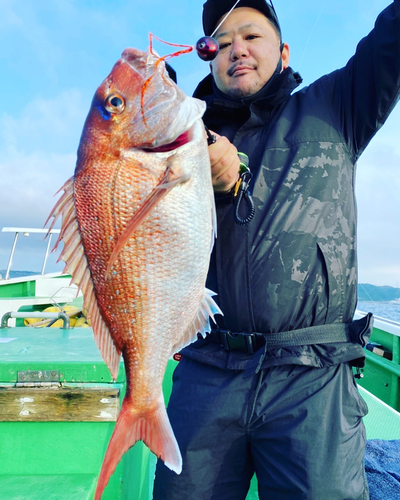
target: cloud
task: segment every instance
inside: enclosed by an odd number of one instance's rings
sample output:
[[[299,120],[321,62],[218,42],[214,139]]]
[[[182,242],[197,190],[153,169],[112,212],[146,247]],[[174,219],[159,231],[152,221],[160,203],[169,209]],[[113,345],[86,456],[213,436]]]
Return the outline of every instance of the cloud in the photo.
[[[0,159],[0,170],[2,189],[2,209],[0,215],[0,227],[27,227],[42,228],[57,198],[53,196],[73,174],[76,161],[76,152],[82,127],[89,105],[78,90],[72,89],[63,92],[53,99],[36,98],[21,111],[18,118],[5,113],[0,117],[0,145],[2,152]],[[40,269],[45,250],[41,235],[29,238],[31,247],[24,255],[24,262],[19,269]],[[6,267],[13,236],[0,233],[0,269]],[[24,241],[18,243],[18,254],[22,256]],[[18,269],[16,262],[13,268]]]
[[[18,152],[40,151],[47,152],[72,151],[76,150],[84,121],[89,109],[90,103],[78,89],[68,89],[49,99],[37,97],[32,101],[18,114],[11,115],[4,112],[0,119],[0,143],[3,153],[12,156]]]
[[[400,223],[399,219],[400,209],[400,143],[399,139],[400,123],[400,107],[398,106],[363,154],[357,166],[356,193],[358,202],[358,246],[360,281],[380,285],[400,286]]]
[[[45,220],[44,214],[48,213],[54,203],[54,195],[62,185],[73,173],[76,159],[74,154],[59,155],[51,153],[47,155],[34,152],[28,155],[16,153],[7,159],[7,165],[0,163],[0,168],[4,190],[2,197],[2,213],[1,217],[3,222],[7,221],[7,225],[22,225],[33,224],[37,227],[42,227]]]
[[[0,145],[2,152],[0,159],[0,169],[3,187],[3,199],[5,203],[1,215],[2,219],[8,218],[24,224],[23,218],[39,223],[39,219],[52,196],[73,173],[76,160],[76,151],[88,106],[83,104],[83,98],[78,90],[73,89],[64,92],[55,98],[47,100],[38,97],[23,110],[18,118],[5,114],[0,118]]]
[[[58,197],[53,196],[73,173],[76,158],[74,154],[59,155],[52,153],[47,155],[34,152],[26,155],[16,153],[7,159],[7,166],[2,162],[0,168],[2,179],[2,207],[0,219],[0,227],[13,227],[42,228],[48,216]],[[43,235],[33,235],[29,239],[29,247],[24,248],[24,242],[18,241],[17,259],[14,263],[13,269],[27,270],[39,270],[43,260],[46,245],[43,241]],[[0,269],[6,267],[12,243],[13,235],[0,233]]]

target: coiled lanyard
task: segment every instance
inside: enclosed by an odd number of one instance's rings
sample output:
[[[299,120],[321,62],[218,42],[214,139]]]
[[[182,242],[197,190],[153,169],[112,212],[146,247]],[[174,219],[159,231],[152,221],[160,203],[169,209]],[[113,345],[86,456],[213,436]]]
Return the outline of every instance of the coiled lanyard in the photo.
[[[233,189],[233,196],[234,200],[233,205],[233,216],[235,223],[241,226],[245,225],[251,221],[255,214],[255,209],[252,197],[248,190],[252,177],[252,173],[249,167],[249,157],[244,153],[238,152],[240,162],[239,173],[239,178]],[[208,145],[212,144],[216,142],[216,137],[211,133],[207,127],[205,127]],[[242,217],[239,214],[243,199],[246,205],[247,211],[246,216]]]

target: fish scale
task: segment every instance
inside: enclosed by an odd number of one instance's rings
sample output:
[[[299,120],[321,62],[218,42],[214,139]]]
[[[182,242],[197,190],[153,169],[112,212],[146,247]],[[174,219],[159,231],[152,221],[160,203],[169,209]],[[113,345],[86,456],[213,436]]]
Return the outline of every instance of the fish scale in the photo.
[[[115,428],[106,452],[94,499],[98,500],[121,457],[137,440],[141,440],[175,472],[180,473],[182,465],[181,455],[166,413],[162,391],[162,383],[168,359],[183,347],[211,330],[209,318],[221,312],[212,297],[213,293],[205,288],[210,252],[215,234],[215,210],[207,143],[201,117],[205,107],[204,103],[186,96],[167,75],[164,62],[151,52],[126,49],[108,76],[96,91],[81,137],[75,174],[63,187],[64,192],[51,213],[54,218],[51,228],[58,217],[62,216],[62,227],[56,247],[61,240],[65,243],[60,257],[66,264],[64,271],[72,274],[72,280],[82,291],[95,339],[112,375],[116,379],[122,354],[126,374],[127,388]]]

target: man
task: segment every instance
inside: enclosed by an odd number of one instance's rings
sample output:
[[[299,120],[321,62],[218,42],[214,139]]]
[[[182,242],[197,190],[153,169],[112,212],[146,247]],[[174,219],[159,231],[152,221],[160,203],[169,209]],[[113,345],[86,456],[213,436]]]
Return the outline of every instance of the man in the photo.
[[[183,456],[183,471],[179,477],[160,462],[157,467],[154,500],[245,500],[253,473],[257,476],[260,500],[360,500],[369,498],[364,469],[365,434],[362,418],[368,409],[356,390],[352,369],[363,366],[365,344],[372,328],[372,316],[352,322],[357,299],[356,212],[354,196],[354,164],[400,97],[400,0],[395,0],[378,18],[373,32],[360,42],[355,55],[344,68],[325,76],[308,87],[294,93],[302,78],[289,67],[289,47],[281,41],[281,29],[274,9],[265,0],[242,0],[225,19],[235,0],[209,0],[204,4],[203,23],[206,36],[215,30],[221,51],[211,65],[211,74],[199,84],[194,95],[206,101],[205,125],[216,135],[217,141],[209,146],[218,217],[218,236],[211,260],[207,287],[218,293],[217,299],[224,314],[212,334],[184,349],[174,376],[174,388],[167,410]],[[239,226],[232,217],[237,199],[232,191],[238,180],[238,151],[247,153],[253,177],[249,188],[256,208],[253,220]],[[236,207],[244,217],[247,205]]]

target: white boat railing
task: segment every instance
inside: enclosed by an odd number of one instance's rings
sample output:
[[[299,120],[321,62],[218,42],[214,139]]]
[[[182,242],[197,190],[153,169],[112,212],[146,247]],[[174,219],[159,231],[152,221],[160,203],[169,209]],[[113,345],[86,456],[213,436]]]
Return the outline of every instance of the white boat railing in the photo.
[[[61,229],[51,229],[49,232],[47,229],[29,228],[3,227],[1,232],[8,232],[15,233],[14,241],[8,263],[5,278],[5,280],[8,280],[17,243],[20,232],[26,237],[28,237],[30,233],[35,234],[45,234],[49,233],[47,245],[44,259],[41,272],[41,275],[44,275],[47,261],[50,251],[51,240],[53,234],[59,234]]]

